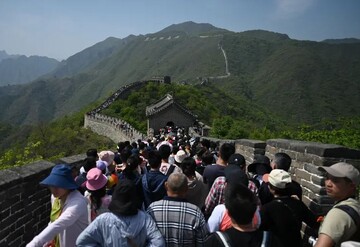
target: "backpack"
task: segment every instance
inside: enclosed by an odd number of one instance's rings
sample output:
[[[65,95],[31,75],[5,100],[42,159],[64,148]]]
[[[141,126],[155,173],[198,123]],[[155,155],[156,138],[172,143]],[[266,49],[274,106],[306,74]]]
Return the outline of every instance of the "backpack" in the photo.
[[[234,246],[231,241],[227,233],[225,232],[216,231],[216,235],[221,241],[224,247],[230,247]],[[271,232],[267,231],[263,231],[262,241],[260,247],[267,247],[271,246]]]
[[[264,180],[261,184],[260,181],[257,179],[258,175],[256,175],[249,179],[255,184],[258,189],[258,197],[260,200],[262,205],[263,205],[273,200],[273,196],[268,187],[268,183],[264,182]]]
[[[360,216],[356,210],[350,206],[348,205],[337,205],[339,206],[335,206],[335,208],[339,209],[347,213],[351,218],[354,222],[357,227],[357,229],[353,236],[352,235],[351,240],[353,240],[360,241]],[[354,238],[355,236],[355,240]]]
[[[169,176],[174,172],[174,171],[176,167],[176,166],[172,164],[173,165],[170,165],[169,169],[168,169],[166,174],[164,175]]]

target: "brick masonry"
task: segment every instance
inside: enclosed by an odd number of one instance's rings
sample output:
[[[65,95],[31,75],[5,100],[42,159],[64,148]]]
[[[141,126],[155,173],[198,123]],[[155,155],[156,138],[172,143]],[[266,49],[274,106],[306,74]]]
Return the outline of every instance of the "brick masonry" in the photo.
[[[50,172],[55,163],[44,161],[40,161],[19,167],[15,167],[5,170],[0,170],[0,247],[24,246],[31,241],[33,237],[43,230],[49,222],[50,208],[50,193],[47,188],[39,185],[39,182],[45,178]],[[85,155],[78,155],[58,160],[56,163],[64,163],[79,166]]]

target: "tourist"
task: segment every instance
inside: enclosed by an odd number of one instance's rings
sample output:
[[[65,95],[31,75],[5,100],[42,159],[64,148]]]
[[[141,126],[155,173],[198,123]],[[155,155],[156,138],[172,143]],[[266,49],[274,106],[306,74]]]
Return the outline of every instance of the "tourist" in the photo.
[[[217,205],[224,204],[225,200],[224,194],[226,183],[229,179],[229,175],[230,176],[234,175],[230,173],[235,172],[233,173],[241,175],[241,176],[246,177],[246,184],[253,193],[257,196],[257,188],[254,182],[248,180],[245,171],[246,164],[245,163],[245,158],[240,154],[236,153],[231,155],[228,161],[228,165],[224,171],[224,176],[220,176],[216,178],[206,198],[205,203],[205,210],[204,212],[206,216],[209,216]],[[228,174],[228,178],[226,178],[226,173]],[[239,182],[245,180],[238,180]],[[230,170],[227,173],[226,170]]]
[[[201,209],[203,209],[205,203],[205,199],[208,193],[208,190],[206,185],[200,180],[196,177],[196,164],[194,159],[190,157],[187,157],[182,161],[181,166],[182,172],[186,175],[188,182],[188,190],[185,197],[187,201],[197,206]]]
[[[252,221],[257,208],[257,200],[254,194],[245,186],[239,183],[236,183],[227,185],[225,192],[225,206],[231,219],[232,227],[222,232],[218,231],[210,235],[210,236],[206,242],[207,247],[229,246],[233,247],[237,246],[246,247],[261,247],[265,246],[278,247],[289,247],[293,245],[282,246],[277,238],[271,234],[254,228]]]
[[[131,180],[123,179],[117,184],[114,191],[112,200],[109,206],[110,212],[101,214],[81,233],[76,242],[76,246],[81,247],[94,246],[109,247],[132,246],[142,246],[161,247],[165,246],[164,240],[153,219],[147,214],[137,208],[137,198],[135,185]]]
[[[224,204],[225,202],[225,191],[226,187],[230,184],[240,184],[249,188],[257,188],[254,184],[250,185],[251,183],[248,178],[244,170],[234,162],[229,160],[229,165],[225,169],[225,177],[218,177],[215,181],[209,194],[207,198],[205,211],[209,216],[208,223],[210,232],[214,232],[219,230],[224,231],[232,226],[230,217],[228,213]],[[253,220],[253,224],[254,230],[258,228],[260,224],[260,217],[259,210],[257,210],[254,216]],[[241,162],[239,163],[245,162],[240,160],[238,153],[231,156],[233,156]],[[256,196],[256,192],[252,191]],[[207,200],[210,196],[210,201]],[[216,181],[219,180],[219,182]]]
[[[84,192],[83,188],[82,187],[84,183],[85,183],[87,179],[86,177],[89,170],[95,167],[96,167],[96,161],[97,161],[95,157],[88,157],[86,158],[85,158],[83,166],[80,169],[79,174],[75,179],[75,181],[79,187],[82,191],[80,192]]]
[[[188,181],[185,175],[181,173],[172,173],[165,184],[167,195],[163,200],[154,202],[148,207],[147,212],[152,216],[165,239],[166,246],[177,246],[181,247],[194,246],[204,246],[204,243],[208,234],[208,228],[204,216],[201,211],[197,206],[186,201],[186,193],[188,189]]]
[[[40,184],[49,187],[51,194],[51,206],[50,223],[41,233],[34,237],[32,241],[26,245],[29,247],[54,246],[64,247],[71,247],[75,246],[76,239],[79,235],[87,226],[89,222],[88,218],[87,201],[81,193],[77,190],[78,186],[75,182],[71,174],[71,168],[67,165],[61,164],[55,166],[48,177],[43,180]]]
[[[275,169],[270,172],[270,174],[263,177],[264,182],[268,182],[268,184],[270,191],[273,195],[273,200],[270,202],[262,206],[260,211],[261,215],[261,224],[260,229],[270,231],[280,239],[284,246],[294,246],[300,247],[303,245],[301,235],[302,222],[304,222],[311,228],[317,228],[318,224],[316,220],[316,216],[311,212],[303,202],[296,198],[291,197],[288,193],[287,187],[291,182],[291,177],[289,173],[280,169]]]
[[[360,228],[359,221],[356,225],[356,218],[360,219],[360,204],[358,200],[356,200],[356,190],[360,182],[360,172],[353,166],[344,162],[340,162],[328,167],[319,167],[319,170],[326,172],[325,188],[328,196],[335,200],[335,204],[331,210],[327,214],[320,227],[318,240],[315,246],[320,247],[340,246],[343,241],[356,241],[360,242]]]
[[[162,160],[161,162],[160,171],[161,172],[165,175],[168,175],[168,173],[170,166],[169,161],[169,157],[171,153],[171,148],[170,146],[166,144],[161,144],[163,145],[159,146],[158,150]]]
[[[235,146],[232,144],[228,143],[224,143],[220,148],[219,154],[219,158],[217,160],[215,165],[210,165],[205,167],[203,175],[204,183],[205,183],[209,186],[208,187],[209,191],[211,187],[216,178],[220,176],[224,176],[224,170],[228,163],[228,159],[229,159],[231,155],[235,153]]]
[[[168,177],[159,171],[161,163],[161,157],[158,151],[150,151],[148,155],[148,162],[150,166],[150,170],[142,176],[142,184],[144,200],[144,204],[145,210],[152,202],[163,199],[166,194],[166,190],[164,185]]]
[[[289,171],[292,162],[291,158],[288,154],[284,153],[276,153],[271,161],[270,166],[271,164],[272,169],[281,169],[287,172]],[[299,183],[294,180],[292,180],[290,184],[287,187],[290,196],[297,196],[298,200],[302,200],[302,189]]]
[[[90,215],[90,221],[92,221],[100,214],[108,211],[108,207],[111,200],[111,196],[106,194],[107,177],[103,174],[101,170],[97,168],[92,168],[87,174],[87,180],[85,184],[87,189],[84,195],[87,199],[89,203],[88,204],[88,211]]]
[[[247,170],[250,177],[250,180],[254,182],[256,185],[258,189],[258,196],[261,202],[261,204],[265,204],[271,201],[272,201],[273,197],[272,193],[269,190],[268,185],[267,183],[263,183],[263,176],[270,173],[272,169],[270,165],[270,160],[267,156],[260,154],[256,154],[252,163],[248,166]]]

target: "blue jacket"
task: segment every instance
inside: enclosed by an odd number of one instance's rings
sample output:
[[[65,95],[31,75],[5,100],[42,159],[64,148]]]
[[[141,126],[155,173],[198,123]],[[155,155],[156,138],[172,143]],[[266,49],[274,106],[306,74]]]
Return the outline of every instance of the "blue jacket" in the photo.
[[[144,203],[145,209],[153,202],[156,201],[163,199],[166,194],[166,190],[164,184],[168,177],[163,174],[159,171],[149,171],[149,172],[142,176],[142,182],[144,199]]]
[[[146,213],[139,210],[137,214],[132,216],[122,216],[111,213],[104,213],[98,216],[79,236],[76,242],[76,246],[82,247],[83,246],[90,246],[94,247],[101,246],[116,247],[139,246],[159,247],[165,246],[164,240],[153,219]]]

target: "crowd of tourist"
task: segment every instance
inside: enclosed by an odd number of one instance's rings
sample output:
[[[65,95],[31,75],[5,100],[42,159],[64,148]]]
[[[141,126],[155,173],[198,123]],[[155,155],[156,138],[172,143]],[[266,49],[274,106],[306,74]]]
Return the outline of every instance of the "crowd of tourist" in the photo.
[[[292,159],[285,153],[277,153],[272,160],[264,155],[255,155],[253,162],[247,166],[243,155],[235,152],[235,146],[229,143],[219,144],[204,139],[186,137],[182,130],[166,129],[156,139],[120,142],[114,151],[99,151],[94,148],[87,151],[87,157],[79,170],[64,164],[55,166],[48,177],[39,183],[50,188],[51,196],[51,212],[49,225],[26,246],[58,246],[62,247],[83,246],[242,246],[272,246],[276,247],[301,246],[308,241],[302,239],[301,230],[303,223],[313,230],[314,246],[320,247],[341,246],[360,246],[347,241],[360,241],[359,223],[360,203],[355,199],[356,189],[360,182],[360,172],[349,164],[341,162],[328,167],[318,168],[324,172],[326,193],[336,202],[334,206],[325,217],[317,217],[302,201],[302,190],[300,185],[290,177],[289,171]]]

